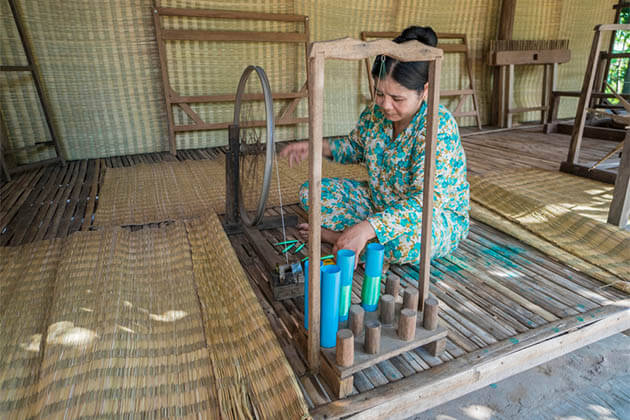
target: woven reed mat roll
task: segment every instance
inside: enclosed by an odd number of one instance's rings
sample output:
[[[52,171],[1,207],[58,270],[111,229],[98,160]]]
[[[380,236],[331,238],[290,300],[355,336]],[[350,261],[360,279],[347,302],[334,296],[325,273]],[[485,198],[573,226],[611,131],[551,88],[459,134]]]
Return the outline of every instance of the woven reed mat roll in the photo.
[[[516,237],[575,268],[619,289],[630,293],[630,233],[597,220],[611,187],[594,181],[570,175],[534,169],[513,171],[501,171],[487,174],[482,177],[470,176],[472,207],[471,216]]]
[[[220,213],[225,213],[225,165],[223,157],[215,160],[171,162],[120,168],[108,168],[99,196],[98,206],[94,222],[94,226],[113,226],[136,225],[189,218],[203,215],[210,210]],[[284,204],[297,203],[299,187],[308,179],[308,163],[304,162],[290,169],[284,157],[276,159],[280,180],[279,190],[275,164],[267,204],[268,206],[280,205],[280,194]],[[345,177],[362,180],[368,179],[366,170],[361,165],[342,165],[324,159],[322,171],[325,176]],[[245,197],[245,203],[254,202],[254,196]]]
[[[30,417],[30,411],[37,398],[37,386],[40,364],[44,350],[42,339],[46,333],[46,325],[53,294],[55,276],[62,253],[63,240],[53,240],[34,243],[18,247],[0,247],[0,418],[26,419]]]
[[[295,378],[266,317],[255,295],[217,216],[213,214],[207,217],[185,222],[191,246],[195,281],[202,308],[206,338],[214,374],[217,380],[216,387],[222,414],[231,419],[299,419],[308,416],[308,409]]]
[[[199,305],[192,278],[192,263],[186,231],[181,223],[158,229],[145,229],[134,232],[120,229],[76,233],[67,239],[57,274],[55,288],[49,312],[47,333],[38,384],[38,398],[31,413],[34,417],[72,418],[181,417],[219,418],[219,407],[205,340]]]

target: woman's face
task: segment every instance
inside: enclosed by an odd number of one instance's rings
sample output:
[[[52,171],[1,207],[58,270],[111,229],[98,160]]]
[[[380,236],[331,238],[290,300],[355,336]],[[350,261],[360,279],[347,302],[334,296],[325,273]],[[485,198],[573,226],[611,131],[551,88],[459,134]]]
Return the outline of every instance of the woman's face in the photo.
[[[398,122],[409,123],[419,109],[426,94],[427,85],[422,93],[415,90],[411,90],[399,84],[388,75],[385,79],[376,79],[376,91],[375,101],[383,110],[386,118],[394,122]]]

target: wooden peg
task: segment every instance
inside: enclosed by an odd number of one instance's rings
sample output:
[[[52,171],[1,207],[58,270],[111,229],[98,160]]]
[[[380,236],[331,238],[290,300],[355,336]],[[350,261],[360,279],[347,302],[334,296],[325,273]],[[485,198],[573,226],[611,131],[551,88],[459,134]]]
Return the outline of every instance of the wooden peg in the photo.
[[[400,315],[398,329],[398,335],[401,340],[407,341],[412,340],[415,336],[416,325],[417,315],[417,311],[410,309],[402,309]]]
[[[399,295],[400,283],[400,278],[388,277],[387,279],[385,293],[390,295],[394,297],[395,301],[397,299]]]
[[[404,290],[403,301],[403,308],[406,309],[417,310],[419,297],[419,293],[417,288],[409,286]]]
[[[427,330],[435,330],[438,325],[438,314],[439,304],[436,298],[430,297],[425,300],[425,304],[423,318],[423,327]]]
[[[355,305],[351,305],[349,312],[349,327],[355,337],[359,336],[362,333],[364,325],[364,318],[365,312],[363,308],[357,304],[353,304]]]
[[[369,321],[365,323],[366,333],[364,343],[364,348],[366,353],[373,354],[379,353],[380,349],[381,327],[381,323],[378,321]]]
[[[354,362],[354,336],[351,330],[347,329],[342,329],[337,332],[336,339],[336,362],[339,366],[346,367],[352,366]]]
[[[386,294],[381,297],[380,302],[380,320],[383,324],[388,325],[393,324],[394,320],[395,312],[395,299],[393,295]]]

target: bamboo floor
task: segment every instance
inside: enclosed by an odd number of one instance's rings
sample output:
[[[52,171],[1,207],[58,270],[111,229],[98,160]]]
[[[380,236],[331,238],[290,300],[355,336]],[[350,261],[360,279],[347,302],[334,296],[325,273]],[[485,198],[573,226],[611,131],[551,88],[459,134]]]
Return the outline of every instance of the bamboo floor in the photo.
[[[433,262],[430,291],[440,302],[440,323],[448,329],[446,352],[434,358],[421,348],[406,353],[355,374],[353,392],[346,400],[334,401],[327,386],[320,377],[309,373],[291,338],[292,333],[302,321],[303,303],[301,298],[275,303],[270,297],[269,276],[242,234],[230,236],[235,250],[298,378],[314,417],[332,418],[360,413],[361,418],[385,416],[407,416],[506,377],[618,331],[630,328],[627,308],[629,296],[566,267],[512,238],[481,223],[472,221],[470,235],[451,256]],[[48,167],[22,174],[0,187],[0,246],[13,246],[38,240],[66,236],[76,231],[90,229],[105,168],[168,160],[205,159],[219,158],[222,152],[219,148],[179,152],[177,157],[162,153],[68,162],[65,167]],[[556,170],[568,151],[569,136],[558,134],[546,135],[526,129],[463,138],[470,173],[483,174],[488,171],[511,167],[535,167]],[[614,147],[616,142],[584,138],[582,156],[585,161],[597,160]],[[388,275],[400,277],[402,287],[416,284],[417,274],[410,266],[392,266]],[[265,240],[274,244],[283,236],[279,230],[263,231]],[[358,270],[353,287],[353,301],[358,301],[362,276]],[[288,205],[284,210],[304,218],[305,214],[297,205]],[[279,208],[269,208],[268,215],[278,215]],[[297,232],[289,228],[288,235],[297,239]]]

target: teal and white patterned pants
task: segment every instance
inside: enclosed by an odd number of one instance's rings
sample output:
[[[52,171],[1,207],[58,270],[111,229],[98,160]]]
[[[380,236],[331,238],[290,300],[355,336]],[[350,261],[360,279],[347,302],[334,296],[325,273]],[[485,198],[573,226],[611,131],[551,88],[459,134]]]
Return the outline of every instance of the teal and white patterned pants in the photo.
[[[374,207],[369,195],[368,183],[344,178],[322,178],[321,210],[322,214],[322,227],[339,232],[366,219],[377,211]],[[385,261],[392,263],[408,263],[415,264],[419,262],[420,253],[421,225],[420,220],[417,225],[409,228],[405,232],[386,243],[382,243],[385,248]],[[448,232],[452,232],[454,223],[462,223],[459,216],[450,212],[434,209],[434,215],[432,225],[432,243],[431,250],[432,258],[446,255],[456,248],[460,238],[451,238]],[[299,196],[301,207],[308,211],[308,181],[300,187]]]

